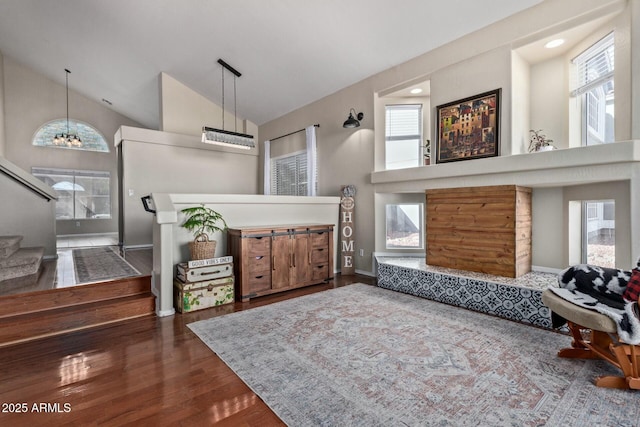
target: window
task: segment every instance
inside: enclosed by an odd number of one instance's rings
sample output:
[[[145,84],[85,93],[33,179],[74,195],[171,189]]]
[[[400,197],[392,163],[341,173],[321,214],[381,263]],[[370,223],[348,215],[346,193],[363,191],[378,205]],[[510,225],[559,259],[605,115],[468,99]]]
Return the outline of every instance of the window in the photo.
[[[109,147],[105,139],[99,131],[87,124],[73,119],[69,119],[69,131],[78,135],[83,143],[81,147],[77,147],[57,146],[53,143],[53,139],[56,134],[67,132],[67,119],[57,119],[44,124],[35,134],[32,140],[32,144],[36,146],[43,146],[79,150],[103,152],[109,152]]]
[[[87,171],[41,168],[32,168],[32,174],[56,190],[58,197],[56,205],[56,219],[62,220],[69,219],[111,219],[110,188],[110,173],[99,171]]]
[[[307,155],[306,151],[300,151],[298,152],[271,159],[271,188],[272,194],[279,195],[285,195],[304,196],[308,195],[307,180]],[[315,184],[317,189],[317,181]]]
[[[583,215],[582,262],[599,266],[613,268],[615,267],[615,202],[612,200],[599,200],[595,201],[583,201]]]
[[[579,98],[582,110],[581,117],[582,145],[590,145],[614,142],[614,129],[614,33],[610,33],[588,49],[576,57],[573,61],[575,73],[574,72],[571,96]]]
[[[397,169],[421,166],[422,116],[422,105],[410,104],[403,105],[390,105],[386,106],[385,128],[385,165],[386,169]]]
[[[423,249],[423,204],[388,204],[386,207],[386,249]]]

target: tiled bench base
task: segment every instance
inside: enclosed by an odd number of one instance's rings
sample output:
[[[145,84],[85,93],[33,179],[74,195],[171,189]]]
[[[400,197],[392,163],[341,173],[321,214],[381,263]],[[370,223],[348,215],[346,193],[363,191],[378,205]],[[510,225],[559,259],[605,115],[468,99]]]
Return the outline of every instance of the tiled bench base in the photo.
[[[515,279],[425,265],[423,258],[401,258],[377,257],[378,268],[377,281],[379,287],[418,296],[500,317],[549,329],[552,328],[550,310],[542,303],[541,296],[543,290],[550,286],[557,286],[557,275],[549,273],[532,272]]]

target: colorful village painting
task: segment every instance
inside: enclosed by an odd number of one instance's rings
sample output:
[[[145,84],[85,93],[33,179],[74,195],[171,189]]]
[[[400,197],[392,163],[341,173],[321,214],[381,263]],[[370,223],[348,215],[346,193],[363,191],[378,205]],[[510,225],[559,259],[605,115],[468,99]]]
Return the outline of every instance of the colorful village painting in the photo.
[[[436,163],[438,163],[487,157],[497,156],[499,143],[498,126],[500,89],[437,107],[439,127],[439,134]]]

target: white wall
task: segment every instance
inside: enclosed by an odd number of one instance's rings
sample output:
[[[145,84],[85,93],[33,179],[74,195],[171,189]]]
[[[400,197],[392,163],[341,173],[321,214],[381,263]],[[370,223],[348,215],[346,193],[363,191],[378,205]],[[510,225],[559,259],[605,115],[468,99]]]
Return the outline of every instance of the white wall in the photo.
[[[355,184],[358,190],[356,197],[356,248],[365,250],[365,257],[356,257],[356,269],[371,270],[371,254],[379,244],[380,237],[374,238],[371,228],[385,214],[380,204],[375,203],[375,192],[423,192],[427,187],[413,188],[413,184],[420,185],[420,181],[400,181],[396,184],[371,184],[370,172],[384,167],[384,156],[384,113],[378,106],[384,105],[379,94],[388,94],[419,81],[431,80],[431,121],[434,121],[436,106],[502,87],[500,124],[501,154],[508,155],[521,150],[522,139],[528,140],[528,129],[520,141],[512,142],[512,63],[511,46],[540,36],[541,32],[569,28],[574,20],[594,19],[600,15],[601,9],[620,4],[618,0],[547,0],[527,10],[384,71],[288,114],[260,126],[261,140],[272,138],[315,123],[319,123],[318,140],[320,195],[337,195],[340,184]],[[365,112],[365,119],[357,130],[342,129],[341,124],[346,118],[350,108]],[[421,169],[437,171],[440,165],[411,169],[409,173],[422,176]],[[436,126],[431,129],[431,140],[435,142]],[[526,119],[517,124],[524,131]],[[559,245],[561,241],[555,236],[548,236]],[[619,114],[630,117],[632,113],[623,111]],[[563,213],[559,211],[555,214],[561,217]]]
[[[568,76],[571,71],[570,61],[613,30],[615,34],[615,59],[616,63],[615,80],[615,141],[632,139],[631,99],[630,91],[623,88],[632,87],[630,70],[631,52],[631,26],[629,6],[623,12],[608,21],[592,32],[583,40],[575,44],[564,54],[530,66],[531,122],[531,129],[542,129],[544,134],[554,140],[553,144],[559,148],[576,147],[582,144],[580,121],[570,120],[572,116],[580,116],[580,100],[568,97],[571,89]]]
[[[201,143],[200,136],[192,136],[127,127],[122,127],[116,136],[122,150],[123,164],[123,241],[125,247],[152,245],[152,231],[153,215],[144,211],[140,198],[154,192],[225,194],[257,194],[258,149],[240,150]],[[260,215],[257,211],[251,215]]]
[[[5,123],[4,100],[4,60],[2,52],[0,52],[0,156],[5,157],[5,147],[6,143],[5,132]]]
[[[44,247],[44,256],[51,258],[56,257],[56,236],[55,201],[48,201],[0,172],[0,194],[5,202],[2,205],[2,211],[0,223],[0,236],[15,235],[20,235],[24,237],[21,243],[21,247],[29,247],[40,246]]]
[[[188,135],[201,136],[203,126],[223,129],[222,119],[223,109],[219,106],[193,90],[166,73],[160,73],[160,130],[168,132]],[[225,103],[224,118],[224,130],[235,131],[252,135],[258,140],[257,126],[253,123],[233,115],[233,104]]]
[[[529,65],[518,53],[514,51],[511,58],[512,88],[512,113],[511,154],[519,154],[528,152],[529,139],[527,137],[531,128],[530,119],[531,102],[530,79],[530,69]]]
[[[372,256],[374,249],[374,195],[370,182],[369,174],[373,169],[373,152],[374,148],[373,133],[374,121],[372,99],[372,88],[369,81],[364,81],[266,124],[260,126],[261,141],[277,137],[319,122],[320,126],[316,131],[317,139],[318,175],[318,196],[340,196],[340,186],[350,184],[356,187],[354,220],[355,224],[354,240],[355,244],[355,270],[370,272]],[[365,113],[360,128],[346,129],[341,124],[347,119],[350,108]],[[359,249],[364,249],[364,256],[359,256]],[[260,167],[263,163],[263,152],[261,151]],[[262,175],[259,188],[262,188]]]
[[[568,67],[566,57],[562,56],[534,65],[530,67],[531,83],[530,87],[531,101],[531,110],[530,129],[540,130],[549,138],[553,139],[553,144],[558,148],[569,148],[569,91],[567,75]],[[527,138],[527,148],[529,139]]]
[[[503,46],[483,54],[480,54],[443,68],[431,74],[431,102],[434,107],[496,89],[502,89],[500,104],[499,124],[500,140],[500,155],[512,155],[511,124],[511,50],[509,46]],[[432,140],[436,140],[437,123],[434,122],[434,134]]]
[[[137,126],[137,123],[107,108],[102,104],[85,97],[71,89],[73,81],[70,77],[69,102],[69,117],[89,123],[103,134],[110,146],[110,153],[103,153],[47,147],[32,146],[33,135],[44,124],[52,120],[66,117],[66,86],[58,84],[5,56],[4,61],[4,114],[6,136],[5,157],[29,173],[32,167],[40,167],[108,171],[111,175],[111,219],[61,220],[57,221],[57,234],[64,234],[116,232],[118,228],[117,221],[118,208],[117,191],[117,165],[116,152],[112,137],[121,125]],[[61,77],[65,70],[61,70]]]

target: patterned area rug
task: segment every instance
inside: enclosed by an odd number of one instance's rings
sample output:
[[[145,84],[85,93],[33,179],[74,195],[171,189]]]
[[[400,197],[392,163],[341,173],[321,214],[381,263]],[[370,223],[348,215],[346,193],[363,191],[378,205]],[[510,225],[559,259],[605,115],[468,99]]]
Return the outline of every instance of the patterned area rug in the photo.
[[[76,278],[76,284],[88,283],[115,279],[125,277],[136,276],[140,274],[136,269],[111,249],[108,247],[99,247],[95,248],[73,249],[73,259]]]
[[[595,388],[592,382],[594,376],[618,372],[603,362],[556,358],[557,350],[570,345],[570,337],[417,297],[362,284],[357,284],[193,323],[188,325],[289,426],[509,426],[635,426],[640,418],[639,392]]]

